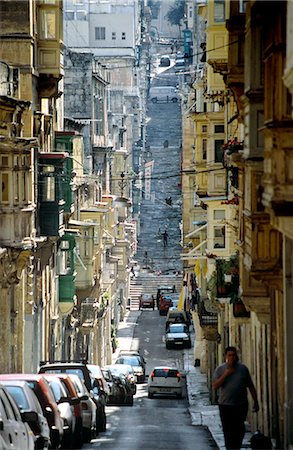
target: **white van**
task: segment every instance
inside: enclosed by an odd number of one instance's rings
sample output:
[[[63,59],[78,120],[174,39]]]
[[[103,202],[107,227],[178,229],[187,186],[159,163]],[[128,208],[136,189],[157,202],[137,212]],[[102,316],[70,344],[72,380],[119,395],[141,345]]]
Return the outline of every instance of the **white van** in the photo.
[[[177,103],[179,99],[178,92],[174,86],[156,86],[158,87],[154,87],[150,88],[149,97],[149,98],[152,103],[163,102],[170,102]]]

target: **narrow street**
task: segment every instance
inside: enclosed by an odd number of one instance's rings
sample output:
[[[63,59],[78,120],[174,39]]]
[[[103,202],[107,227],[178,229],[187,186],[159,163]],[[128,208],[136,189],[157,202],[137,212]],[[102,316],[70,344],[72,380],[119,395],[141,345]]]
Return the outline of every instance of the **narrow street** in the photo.
[[[147,398],[147,384],[138,384],[133,407],[121,407],[111,406],[107,407],[108,424],[107,431],[102,434],[90,444],[83,447],[87,449],[102,448],[121,450],[136,450],[140,448],[146,449],[203,450],[217,448],[207,428],[191,425],[191,419],[188,409],[188,401],[185,394],[183,399],[156,397],[152,399]],[[149,374],[153,367],[161,365],[175,366],[181,370],[183,369],[183,350],[166,350],[164,342],[165,317],[159,316],[158,311],[146,310],[141,312],[135,327],[134,335],[131,345],[133,349],[139,348],[147,361],[146,373]]]
[[[180,241],[180,226],[182,201],[181,182],[181,111],[180,102],[175,103],[164,101],[160,101],[154,104],[148,101],[147,145],[148,150],[145,162],[152,165],[152,171],[150,183],[150,191],[146,193],[146,187],[141,206],[141,232],[139,238],[137,258],[141,266],[148,266],[151,270],[164,272],[171,271],[181,271],[182,263],[180,257],[181,250]],[[152,86],[168,85],[176,87],[178,83],[178,79],[173,68],[168,68],[163,72],[153,78]],[[164,245],[163,234],[166,230],[167,234],[167,245]]]

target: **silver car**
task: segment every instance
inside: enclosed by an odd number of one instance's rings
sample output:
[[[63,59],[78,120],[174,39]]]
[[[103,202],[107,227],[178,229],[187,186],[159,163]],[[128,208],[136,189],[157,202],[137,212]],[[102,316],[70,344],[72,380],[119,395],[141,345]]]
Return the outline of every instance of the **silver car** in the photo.
[[[50,442],[50,431],[47,420],[44,416],[41,406],[36,396],[25,381],[20,381],[12,380],[10,381],[4,381],[2,382],[5,387],[10,394],[14,399],[21,413],[26,412],[26,413],[31,412],[37,413],[32,416],[32,420],[28,422],[35,436],[35,449],[48,449]]]
[[[92,394],[88,391],[83,381],[76,375],[72,374],[68,374],[74,385],[81,403],[82,409],[83,438],[86,443],[90,442],[92,438],[96,437],[96,406],[94,402],[91,397]]]
[[[33,412],[25,412],[21,414],[18,407],[13,398],[9,393],[4,385],[0,383],[0,434],[2,439],[9,450],[34,450],[35,442],[35,437],[27,422],[32,419],[37,414]]]

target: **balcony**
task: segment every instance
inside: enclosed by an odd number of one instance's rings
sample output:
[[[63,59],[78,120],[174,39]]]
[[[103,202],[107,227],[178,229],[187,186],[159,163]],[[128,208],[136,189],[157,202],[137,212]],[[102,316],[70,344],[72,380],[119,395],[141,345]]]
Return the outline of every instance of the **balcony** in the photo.
[[[266,207],[270,208],[277,217],[284,218],[290,216],[292,222],[293,210],[293,146],[292,144],[293,140],[292,121],[283,122],[282,121],[279,125],[265,131],[265,151],[264,174],[264,186],[263,202]],[[280,161],[282,161],[282,169],[278,170],[273,169],[280,166]]]
[[[39,74],[39,79],[38,88],[41,97],[49,98],[58,96],[59,92],[58,84],[64,73],[63,57],[62,12],[62,2],[39,2],[37,8],[38,6],[37,16],[39,17],[38,24],[37,55],[37,67]]]
[[[81,326],[84,330],[88,330],[93,329],[94,325],[96,324],[98,307],[99,307],[98,299],[96,298],[87,298],[81,302],[80,320]]]
[[[38,200],[39,206],[39,222],[40,232],[42,235],[57,236],[64,225],[64,213],[70,214],[72,211],[73,200],[71,182],[72,160],[68,158],[68,154],[64,152],[53,152],[51,153],[41,153],[39,156],[39,167],[40,167],[38,180],[39,194]]]
[[[251,276],[260,281],[266,281],[271,285],[275,284],[280,287],[281,283],[282,273],[281,265],[282,249],[282,235],[275,229],[271,226],[269,215],[264,213],[256,213],[245,217],[245,244],[244,263],[246,267],[250,272]]]
[[[215,341],[219,338],[218,329],[218,315],[216,312],[208,311],[206,307],[207,299],[201,298],[198,302],[198,306],[197,310],[199,318],[200,325],[203,330],[203,334],[205,339],[211,341]]]

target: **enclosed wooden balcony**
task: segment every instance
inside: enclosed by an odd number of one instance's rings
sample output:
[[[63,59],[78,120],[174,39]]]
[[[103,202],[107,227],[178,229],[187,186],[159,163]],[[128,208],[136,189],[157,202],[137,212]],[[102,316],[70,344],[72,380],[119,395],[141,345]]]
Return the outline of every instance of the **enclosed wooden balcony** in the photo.
[[[245,243],[244,262],[246,267],[250,272],[251,276],[260,281],[269,282],[271,286],[274,284],[278,286],[281,284],[282,271],[281,267],[282,245],[282,236],[270,223],[270,217],[267,213],[256,213],[245,217]]]
[[[264,176],[264,187],[263,202],[266,207],[273,210],[275,216],[293,216],[293,134],[292,121],[282,122],[279,127],[270,128],[265,130],[265,153]]]

